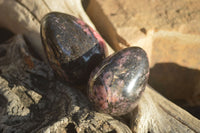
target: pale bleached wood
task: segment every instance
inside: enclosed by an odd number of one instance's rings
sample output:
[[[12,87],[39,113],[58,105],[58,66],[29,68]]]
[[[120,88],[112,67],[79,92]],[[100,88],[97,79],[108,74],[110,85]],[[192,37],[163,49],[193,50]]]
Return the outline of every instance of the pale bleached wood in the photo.
[[[133,132],[140,133],[147,133],[148,131],[151,133],[170,133],[168,132],[177,133],[199,133],[200,131],[200,120],[194,117],[190,114],[176,105],[165,98],[158,93],[149,86],[147,86],[145,91],[141,99],[138,107],[132,114],[133,119],[131,119],[131,128]]]
[[[92,24],[83,10],[81,4],[80,0],[74,2],[70,0],[64,2],[60,0],[56,1],[58,2],[45,0],[41,1],[11,0],[0,0],[0,26],[5,27],[9,29],[15,33],[21,33],[26,36],[41,56],[44,56],[42,51],[42,47],[39,35],[40,19],[47,13],[51,11],[62,11],[66,13],[73,14],[81,18],[85,21]],[[131,126],[132,131],[140,133],[145,133],[148,131],[155,133],[166,132],[196,132],[196,133],[200,132],[199,128],[200,122],[195,118],[185,111],[179,107],[170,102],[155,91],[148,87],[147,87],[145,92],[140,101],[138,108],[134,110],[128,120],[131,120]],[[26,120],[30,120],[29,115],[22,119],[18,116],[22,114],[25,115],[29,112],[27,107],[23,107],[22,101],[17,98],[22,96],[17,96],[15,90],[22,91],[27,89],[18,87],[13,89],[9,88],[7,80],[1,78],[0,89],[1,93],[8,101],[12,101],[10,108],[12,115],[12,110],[17,108],[16,113],[17,117],[11,117],[6,116],[7,112],[5,105],[0,108],[2,112],[0,116],[1,119],[0,122],[5,124],[1,124],[1,129],[10,129],[10,132],[14,125],[15,128],[16,121],[20,120],[22,128],[19,129],[23,129],[25,127],[30,128],[31,126],[36,127],[32,132],[36,132],[37,130],[41,132],[51,132],[56,131],[58,132],[65,131],[66,126],[72,122],[76,127],[77,132],[83,132],[82,128],[83,129],[88,129],[87,125],[95,131],[102,132],[106,130],[106,126],[102,131],[100,127],[107,125],[112,125],[109,128],[111,132],[113,128],[116,132],[128,132],[130,131],[127,126],[108,115],[104,115],[99,113],[95,113],[95,117],[92,121],[88,121],[85,116],[87,116],[86,114],[80,116],[78,123],[73,123],[72,116],[68,117],[64,117],[60,119],[49,124],[45,122],[41,122],[38,127],[33,124],[36,124]],[[15,64],[17,60],[22,62],[17,64],[23,66],[23,59],[15,60],[16,54],[12,51],[13,53],[8,56],[12,56],[13,60],[6,59],[3,57],[0,59],[4,58],[1,65],[4,65],[3,69],[4,75],[6,72],[4,71],[10,72],[11,76],[15,74],[17,81],[23,82],[24,77],[16,76],[16,72],[23,75],[26,69]],[[65,95],[70,97],[70,96],[74,95],[71,100],[77,100],[80,96],[78,92],[68,91],[72,89],[68,88],[66,90],[60,89],[63,91],[57,93],[61,96]],[[60,102],[56,102],[56,106],[63,111],[62,109],[69,103],[65,99]],[[28,93],[21,93],[28,97],[27,100],[31,100],[36,99],[33,91]],[[73,106],[73,110],[70,106],[72,113],[76,112],[81,112],[80,107],[81,103],[80,105]],[[55,98],[55,94],[52,92],[48,92],[49,96]],[[50,112],[50,115],[44,116],[47,122],[52,114]],[[42,108],[41,104],[45,104],[45,101],[43,101],[37,106]],[[91,126],[102,122],[99,127]],[[36,94],[37,97],[41,98],[41,94]],[[8,48],[5,44],[0,46],[3,47]],[[36,107],[39,100],[35,100]],[[89,110],[89,114],[93,114],[93,112]],[[56,115],[54,108],[53,110],[53,114]],[[111,54],[113,52],[112,50],[108,52]],[[12,66],[14,61],[15,67]],[[24,39],[20,36],[21,40]],[[46,68],[48,66],[42,66]],[[29,97],[33,95],[33,98]],[[5,122],[9,124],[7,126]],[[78,99],[83,102],[85,101]],[[12,94],[14,96],[9,96]],[[64,107],[58,105],[60,104]],[[25,124],[26,126],[22,125]]]

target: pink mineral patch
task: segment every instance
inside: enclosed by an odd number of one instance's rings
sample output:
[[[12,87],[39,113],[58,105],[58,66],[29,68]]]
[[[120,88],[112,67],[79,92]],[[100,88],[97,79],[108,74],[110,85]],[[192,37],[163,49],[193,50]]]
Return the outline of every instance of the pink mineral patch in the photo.
[[[92,98],[93,100],[94,98],[95,104],[99,104],[96,106],[99,106],[103,109],[107,109],[108,107],[108,103],[106,102],[107,96],[107,92],[104,86],[100,85],[99,86],[95,86],[93,87],[94,91],[93,89],[93,94]],[[96,91],[96,96],[95,94]]]
[[[86,24],[86,23],[79,19],[76,20],[78,21],[74,22],[79,24],[83,27],[83,31],[86,32],[87,35],[91,36],[91,32],[92,32],[94,36],[97,40],[101,47],[104,49],[106,57],[108,55],[108,51],[104,40],[103,39],[100,35],[99,33],[98,33],[92,28]]]
[[[91,36],[91,34],[90,30],[88,26],[86,26],[86,23],[79,19],[76,21],[76,22],[82,26],[83,30],[87,35]]]
[[[103,80],[106,86],[110,86],[112,81],[113,75],[114,74],[110,71],[108,72],[106,72],[103,76]]]
[[[102,37],[94,30],[90,27],[90,29],[94,35],[97,39],[98,41],[101,45],[105,45],[105,43]]]
[[[87,24],[81,20],[80,19],[76,19],[78,20],[74,22],[82,26],[83,27],[83,31],[86,32],[87,35],[91,36],[91,32],[92,32],[94,36],[97,40],[98,42],[105,51],[106,56],[108,53],[107,48],[105,42],[102,37],[101,37],[99,33],[97,33],[94,29],[89,26],[87,26]]]
[[[128,56],[132,53],[129,51],[125,52],[121,55],[124,56]]]
[[[114,105],[117,101],[118,103],[120,99],[119,100],[120,97],[117,91],[115,91],[115,93],[114,91],[112,95],[108,101],[113,103]]]
[[[123,57],[117,60],[117,64],[121,65],[124,64],[127,60],[127,58],[128,57],[124,56]]]
[[[101,46],[105,51],[106,56],[108,53],[107,48],[105,42],[102,37],[101,37],[99,33],[98,33],[93,29],[90,27],[90,29],[94,35],[95,37],[98,41]]]

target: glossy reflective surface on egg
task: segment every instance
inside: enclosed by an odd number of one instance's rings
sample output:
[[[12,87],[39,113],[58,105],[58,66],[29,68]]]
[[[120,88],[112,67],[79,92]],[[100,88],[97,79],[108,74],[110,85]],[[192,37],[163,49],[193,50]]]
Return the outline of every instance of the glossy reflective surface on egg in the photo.
[[[82,84],[87,83],[90,74],[93,69],[105,58],[107,50],[104,42],[100,35],[91,28],[81,20],[74,17],[70,15],[65,14],[56,12],[53,12],[48,14],[42,19],[41,24],[41,37],[49,63],[54,70],[61,78],[70,83],[77,84]]]
[[[144,50],[138,47],[130,47],[118,52],[115,54],[110,56],[103,61],[91,74],[89,82],[88,95],[90,100],[93,104],[97,111],[110,114],[114,116],[118,116],[123,115],[129,112],[135,108],[138,100],[145,88],[148,79],[149,71],[149,65],[147,56]]]

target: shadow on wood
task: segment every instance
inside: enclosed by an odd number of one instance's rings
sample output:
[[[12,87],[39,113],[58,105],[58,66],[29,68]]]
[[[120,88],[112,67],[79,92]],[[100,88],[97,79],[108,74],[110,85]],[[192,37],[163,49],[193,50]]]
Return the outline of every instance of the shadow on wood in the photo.
[[[200,71],[195,69],[190,69],[186,67],[183,67],[174,63],[158,63],[152,68],[150,70],[149,84],[155,89],[162,94],[167,98],[171,100],[180,106],[186,109],[196,117],[200,118],[200,109],[199,111],[200,105]]]

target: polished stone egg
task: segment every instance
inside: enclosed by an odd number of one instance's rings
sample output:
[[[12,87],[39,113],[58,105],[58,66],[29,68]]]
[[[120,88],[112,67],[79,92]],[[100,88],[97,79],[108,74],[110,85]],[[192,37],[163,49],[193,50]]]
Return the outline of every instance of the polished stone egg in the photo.
[[[47,57],[50,65],[58,76],[59,77],[68,83],[75,84],[87,84],[91,71],[105,58],[107,53],[107,49],[103,39],[102,39],[100,35],[89,26],[81,20],[70,15],[62,13],[55,12],[51,12],[43,17],[41,24],[41,35],[42,41],[45,51]]]
[[[139,99],[146,86],[149,74],[149,65],[147,55],[144,50],[138,47],[129,47],[118,52],[108,57],[99,65],[93,70],[90,76],[88,91],[88,96],[91,102],[97,111],[110,114],[114,116],[118,116],[127,114],[134,109],[137,105]]]

